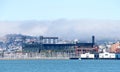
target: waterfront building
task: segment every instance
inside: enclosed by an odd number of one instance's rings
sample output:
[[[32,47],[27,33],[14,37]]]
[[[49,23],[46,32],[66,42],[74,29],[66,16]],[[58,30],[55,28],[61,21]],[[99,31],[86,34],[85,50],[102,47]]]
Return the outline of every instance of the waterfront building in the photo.
[[[92,42],[90,43],[76,43],[75,50],[76,48],[76,54],[78,55],[86,53],[97,53],[98,51],[98,47],[99,46],[95,45],[95,38],[96,37],[92,36]]]
[[[84,54],[80,54],[80,58],[93,58],[91,59],[95,58],[94,54],[86,53]]]
[[[111,53],[105,52],[103,53],[99,53],[99,58],[116,58],[116,57],[115,53]]]
[[[62,42],[64,43],[59,43],[58,41],[58,37],[46,37],[40,36],[38,42],[26,43],[23,44],[22,48],[22,52],[25,53],[46,53],[48,55],[52,55],[52,56],[57,54],[61,55],[60,54],[64,56],[66,55],[67,56],[78,56],[82,53],[86,53],[91,52],[89,53],[94,53],[98,52],[98,48],[99,47],[95,46],[94,36],[92,36],[92,43],[82,43],[78,42],[74,43],[69,43],[71,42],[66,43]]]
[[[120,42],[115,42],[117,43],[112,44],[110,50],[110,52],[115,53],[120,53]]]
[[[30,54],[38,53],[42,55],[43,56],[70,56],[70,54],[76,54],[74,53],[75,51],[74,50],[75,44],[71,43],[66,43],[62,42],[64,43],[59,43],[58,41],[58,37],[46,37],[40,36],[38,42],[26,43],[24,43],[22,47],[23,47],[22,50],[23,53],[32,53]]]

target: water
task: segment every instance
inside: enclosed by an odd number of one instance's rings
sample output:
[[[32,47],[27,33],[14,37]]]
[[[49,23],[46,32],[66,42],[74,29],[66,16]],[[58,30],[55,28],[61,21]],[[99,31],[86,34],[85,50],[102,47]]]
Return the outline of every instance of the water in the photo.
[[[0,72],[120,72],[120,60],[0,60]]]

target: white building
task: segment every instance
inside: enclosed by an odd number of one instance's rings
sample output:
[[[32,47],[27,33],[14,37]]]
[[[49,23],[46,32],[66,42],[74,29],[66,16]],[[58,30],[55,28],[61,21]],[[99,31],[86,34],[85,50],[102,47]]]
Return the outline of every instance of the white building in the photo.
[[[105,53],[99,53],[99,58],[115,58],[117,56],[113,53],[103,52]]]
[[[94,58],[94,54],[87,53],[79,55],[82,57],[80,58]]]

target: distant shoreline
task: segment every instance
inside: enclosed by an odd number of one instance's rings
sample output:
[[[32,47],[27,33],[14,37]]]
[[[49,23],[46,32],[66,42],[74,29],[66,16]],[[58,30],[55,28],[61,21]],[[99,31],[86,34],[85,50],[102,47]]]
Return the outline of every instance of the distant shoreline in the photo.
[[[39,58],[34,57],[31,57],[27,58],[0,58],[0,60],[69,60],[69,57],[37,57]]]
[[[74,58],[66,57],[37,57],[39,58],[35,57],[30,57],[28,58],[0,58],[0,60],[120,60],[120,59],[114,58],[101,58],[97,59],[91,58],[84,58],[78,59],[80,58],[76,58],[72,57]]]

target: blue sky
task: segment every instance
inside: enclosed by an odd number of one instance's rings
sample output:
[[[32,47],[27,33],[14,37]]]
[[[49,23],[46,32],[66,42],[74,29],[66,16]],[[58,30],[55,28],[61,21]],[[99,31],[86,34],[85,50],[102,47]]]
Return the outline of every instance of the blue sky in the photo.
[[[0,21],[16,21],[33,20],[50,20],[63,19],[61,18],[68,19],[99,19],[116,20],[120,20],[120,0],[0,0]]]

